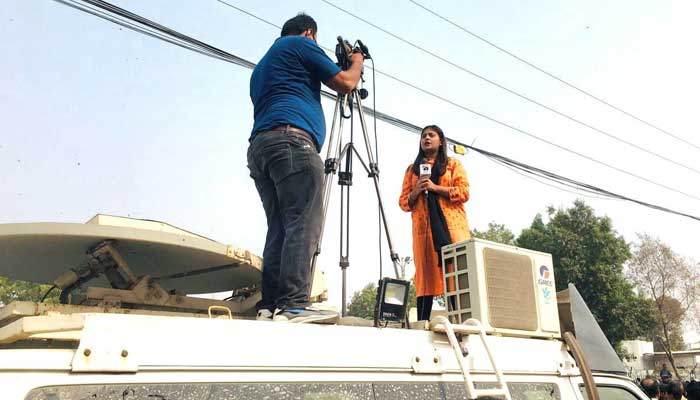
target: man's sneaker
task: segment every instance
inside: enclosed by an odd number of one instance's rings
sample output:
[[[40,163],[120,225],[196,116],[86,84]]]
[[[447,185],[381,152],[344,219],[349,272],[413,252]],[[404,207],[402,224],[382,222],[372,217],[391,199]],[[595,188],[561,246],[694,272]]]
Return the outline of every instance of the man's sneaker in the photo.
[[[256,320],[263,321],[272,321],[273,317],[273,312],[265,308],[258,310],[257,313]]]
[[[291,309],[277,309],[274,314],[273,321],[278,322],[301,323],[308,323],[331,324],[337,323],[339,316],[337,312],[333,311],[319,310],[308,307],[307,308]]]

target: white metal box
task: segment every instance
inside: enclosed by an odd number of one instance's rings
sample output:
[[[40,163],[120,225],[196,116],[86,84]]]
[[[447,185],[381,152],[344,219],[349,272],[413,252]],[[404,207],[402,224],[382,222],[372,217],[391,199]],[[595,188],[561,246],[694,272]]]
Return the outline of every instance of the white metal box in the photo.
[[[448,318],[454,323],[463,323],[470,318],[476,318],[486,327],[487,331],[507,335],[535,337],[561,337],[560,332],[552,258],[550,254],[525,249],[479,239],[473,239],[442,247],[442,254],[446,301]]]

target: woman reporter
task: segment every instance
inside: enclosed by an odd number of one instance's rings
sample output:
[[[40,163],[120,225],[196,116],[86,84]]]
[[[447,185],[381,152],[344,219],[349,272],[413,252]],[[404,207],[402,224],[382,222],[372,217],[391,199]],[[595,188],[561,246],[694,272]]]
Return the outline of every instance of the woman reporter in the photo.
[[[414,280],[417,296],[418,320],[429,320],[432,307],[433,297],[444,294],[444,287],[440,249],[445,245],[469,239],[470,235],[464,204],[469,198],[469,185],[466,172],[457,159],[447,157],[447,145],[443,131],[437,125],[427,125],[421,132],[419,150],[414,162],[406,170],[399,202],[400,208],[407,212],[411,212],[412,224],[414,264],[416,269]],[[420,176],[420,164],[431,164],[431,175]]]

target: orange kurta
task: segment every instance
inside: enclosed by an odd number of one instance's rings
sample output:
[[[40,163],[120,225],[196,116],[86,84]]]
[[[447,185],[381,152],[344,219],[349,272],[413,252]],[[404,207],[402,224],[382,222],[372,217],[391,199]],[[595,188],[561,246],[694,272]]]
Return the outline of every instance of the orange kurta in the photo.
[[[411,212],[412,220],[413,247],[414,263],[416,270],[414,281],[416,288],[417,296],[440,295],[444,294],[442,267],[438,265],[438,255],[433,246],[426,195],[420,195],[412,209],[408,202],[409,195],[420,178],[413,173],[411,164],[406,171],[399,201],[399,205],[404,211]],[[470,239],[470,234],[464,204],[469,198],[469,185],[466,172],[457,159],[448,158],[446,170],[439,180],[438,185],[449,187],[449,198],[440,196],[438,201],[446,220],[452,243]]]

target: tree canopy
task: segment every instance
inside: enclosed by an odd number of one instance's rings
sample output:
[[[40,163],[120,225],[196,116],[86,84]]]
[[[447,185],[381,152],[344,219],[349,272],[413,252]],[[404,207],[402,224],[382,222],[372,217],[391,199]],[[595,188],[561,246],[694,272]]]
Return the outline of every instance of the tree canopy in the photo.
[[[471,237],[478,238],[500,243],[511,245],[515,245],[515,237],[512,231],[506,228],[504,224],[498,224],[493,221],[488,223],[488,229],[485,231],[480,231],[476,228],[471,231]]]
[[[552,254],[556,281],[557,290],[566,289],[568,282],[575,285],[613,346],[618,347],[620,340],[646,337],[656,324],[656,317],[653,302],[634,292],[633,285],[623,276],[623,265],[631,256],[629,247],[622,236],[615,231],[609,218],[596,216],[593,209],[578,199],[570,209],[560,209],[548,208],[548,222],[544,221],[540,214],[535,217],[530,227],[522,231],[515,243],[519,246]]]
[[[627,268],[627,275],[631,281],[635,283],[641,292],[651,298],[655,304],[658,323],[653,332],[656,338],[655,343],[661,344],[662,350],[666,352],[672,367],[676,369],[675,361],[671,352],[675,350],[685,350],[682,336],[684,325],[697,324],[699,307],[697,303],[700,298],[700,282],[698,278],[698,266],[673,252],[669,246],[647,234],[640,234],[634,248],[634,254]]]
[[[687,313],[679,300],[670,297],[668,298],[662,298],[654,302],[658,309],[658,323],[655,327],[652,333],[654,346],[654,351],[664,351],[667,349],[670,351],[676,351],[685,350],[685,343],[683,338],[684,328],[684,320]],[[660,343],[658,339],[662,339]]]

